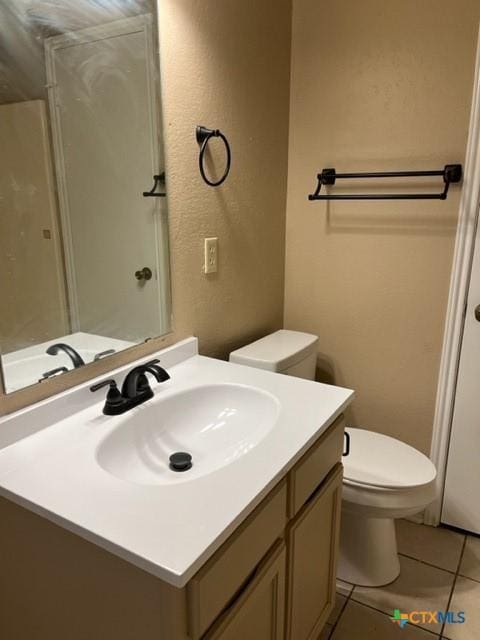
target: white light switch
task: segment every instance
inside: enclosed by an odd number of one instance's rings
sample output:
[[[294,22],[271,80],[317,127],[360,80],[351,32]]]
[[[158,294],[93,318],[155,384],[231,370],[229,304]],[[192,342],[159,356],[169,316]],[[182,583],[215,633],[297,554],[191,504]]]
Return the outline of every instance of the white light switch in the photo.
[[[204,271],[206,274],[213,273],[217,272],[218,268],[218,240],[217,236],[212,238],[205,238],[204,245]]]

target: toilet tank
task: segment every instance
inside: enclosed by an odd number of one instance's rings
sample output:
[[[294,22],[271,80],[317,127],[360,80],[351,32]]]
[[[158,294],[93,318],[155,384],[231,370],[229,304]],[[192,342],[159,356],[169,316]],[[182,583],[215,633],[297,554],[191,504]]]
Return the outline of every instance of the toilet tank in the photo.
[[[229,358],[230,362],[263,369],[307,379],[314,380],[316,367],[316,354],[318,337],[308,333],[286,330],[280,330],[230,353]]]

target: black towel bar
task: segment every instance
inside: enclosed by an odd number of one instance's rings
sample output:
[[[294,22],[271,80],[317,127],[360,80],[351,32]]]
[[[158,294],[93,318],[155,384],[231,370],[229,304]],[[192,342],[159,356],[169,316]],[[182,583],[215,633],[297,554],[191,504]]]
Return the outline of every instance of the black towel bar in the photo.
[[[309,201],[322,200],[378,200],[413,199],[422,200],[431,199],[446,200],[450,183],[457,183],[461,181],[462,177],[462,164],[445,165],[444,170],[422,171],[378,172],[348,173],[337,173],[335,168],[324,168],[321,173],[317,175],[318,184],[314,193],[308,196]],[[322,185],[335,185],[336,179],[379,178],[416,177],[427,177],[430,176],[443,176],[444,188],[441,193],[421,193],[399,194],[343,194],[333,195],[320,193]]]

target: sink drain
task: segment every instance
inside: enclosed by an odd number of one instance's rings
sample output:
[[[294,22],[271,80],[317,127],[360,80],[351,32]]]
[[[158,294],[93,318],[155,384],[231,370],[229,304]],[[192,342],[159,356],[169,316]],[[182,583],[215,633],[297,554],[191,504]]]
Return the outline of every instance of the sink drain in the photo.
[[[170,468],[174,471],[179,472],[183,472],[189,470],[192,466],[192,457],[189,453],[183,452],[176,452],[169,456]]]

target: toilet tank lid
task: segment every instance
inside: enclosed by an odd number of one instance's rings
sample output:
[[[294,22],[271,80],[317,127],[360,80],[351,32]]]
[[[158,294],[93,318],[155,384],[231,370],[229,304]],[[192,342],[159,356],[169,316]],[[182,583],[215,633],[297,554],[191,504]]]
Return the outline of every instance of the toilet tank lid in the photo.
[[[266,336],[235,351],[230,354],[230,361],[273,371],[282,371],[300,362],[315,352],[318,339],[316,335],[290,330],[279,330]]]

